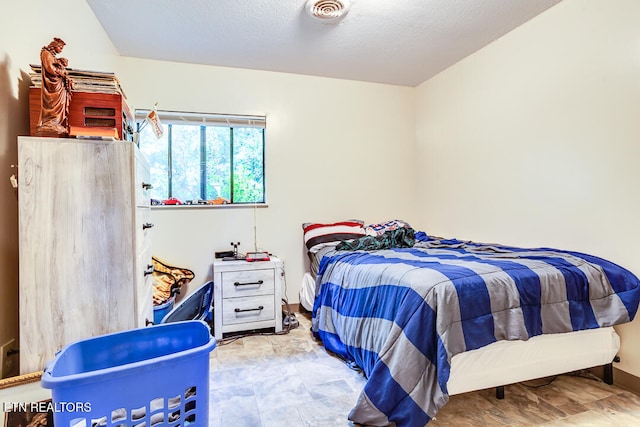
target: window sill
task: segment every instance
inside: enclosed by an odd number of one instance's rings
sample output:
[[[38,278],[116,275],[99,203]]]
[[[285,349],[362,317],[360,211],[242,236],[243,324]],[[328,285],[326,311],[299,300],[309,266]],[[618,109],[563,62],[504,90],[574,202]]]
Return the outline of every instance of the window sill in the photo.
[[[237,203],[235,204],[206,205],[181,204],[183,205],[150,205],[151,209],[158,209],[162,210],[167,209],[171,210],[174,209],[180,210],[181,209],[220,209],[251,208],[249,209],[260,208],[267,208],[269,204],[265,203],[259,203],[255,204],[251,203]]]

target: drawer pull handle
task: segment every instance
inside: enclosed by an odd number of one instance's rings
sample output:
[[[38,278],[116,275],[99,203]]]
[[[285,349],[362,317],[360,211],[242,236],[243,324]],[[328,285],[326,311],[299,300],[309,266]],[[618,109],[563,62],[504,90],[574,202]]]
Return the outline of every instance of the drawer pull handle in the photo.
[[[142,226],[143,230],[150,228],[151,228],[155,225],[152,223],[144,223]]]
[[[264,283],[264,281],[262,280],[260,280],[256,282],[246,282],[242,283],[240,282],[236,282],[235,281],[234,286],[239,286],[256,285],[260,285]]]
[[[144,183],[143,181],[142,186],[142,187],[144,190],[148,190],[153,188],[152,184],[148,183]]]
[[[264,309],[265,308],[261,305],[256,308],[249,309],[245,309],[235,308],[235,310],[234,310],[236,313],[252,311],[260,311]]]
[[[152,264],[148,264],[147,267],[147,268],[144,272],[144,276],[146,276],[153,273],[154,271],[154,266]]]

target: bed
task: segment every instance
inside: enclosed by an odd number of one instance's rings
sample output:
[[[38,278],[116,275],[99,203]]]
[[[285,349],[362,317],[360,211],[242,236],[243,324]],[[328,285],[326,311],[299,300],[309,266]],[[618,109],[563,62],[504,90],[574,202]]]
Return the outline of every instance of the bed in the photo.
[[[306,248],[318,260],[312,312],[312,330],[329,351],[362,369],[368,380],[349,418],[356,423],[373,426],[425,426],[452,395],[611,363],[619,348],[619,337],[611,326],[631,321],[636,313],[640,296],[640,282],[636,276],[618,265],[592,255],[546,248],[530,249],[431,237],[423,232],[416,233],[407,225],[404,231],[415,239],[410,243],[372,249],[344,242],[359,242],[369,238],[362,222],[349,221],[354,232],[332,234],[334,241],[327,243],[330,233],[325,234],[321,243],[304,224]],[[376,238],[396,230],[382,229]],[[358,223],[363,230],[356,232]]]

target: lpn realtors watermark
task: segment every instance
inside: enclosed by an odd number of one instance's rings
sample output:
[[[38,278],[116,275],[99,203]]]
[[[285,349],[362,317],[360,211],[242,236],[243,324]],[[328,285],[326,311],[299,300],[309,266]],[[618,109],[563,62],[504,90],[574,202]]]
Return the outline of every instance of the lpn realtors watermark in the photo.
[[[91,411],[91,402],[61,402],[41,401],[39,402],[3,402],[3,412],[24,412],[28,411],[35,412],[74,412],[87,413]]]

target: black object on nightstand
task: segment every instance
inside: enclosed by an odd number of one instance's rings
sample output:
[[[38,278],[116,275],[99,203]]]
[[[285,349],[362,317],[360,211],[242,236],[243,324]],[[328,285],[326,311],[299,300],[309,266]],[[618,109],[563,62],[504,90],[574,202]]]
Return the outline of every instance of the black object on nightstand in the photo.
[[[215,252],[215,258],[219,259],[220,258],[234,257],[234,252],[232,251],[223,251],[219,252]]]

